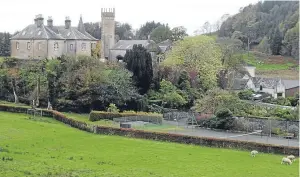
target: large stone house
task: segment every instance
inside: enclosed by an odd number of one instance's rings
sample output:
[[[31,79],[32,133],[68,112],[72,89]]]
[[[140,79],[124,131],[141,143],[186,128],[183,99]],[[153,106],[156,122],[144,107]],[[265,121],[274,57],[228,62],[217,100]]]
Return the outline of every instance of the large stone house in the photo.
[[[55,58],[64,55],[86,55],[91,56],[91,50],[96,47],[97,40],[85,31],[81,16],[79,22],[78,27],[72,27],[70,18],[66,17],[64,26],[54,26],[53,21],[51,17],[47,20],[47,25],[44,25],[44,19],[42,15],[37,15],[34,20],[34,24],[29,25],[11,38],[11,56],[20,59],[34,59]]]

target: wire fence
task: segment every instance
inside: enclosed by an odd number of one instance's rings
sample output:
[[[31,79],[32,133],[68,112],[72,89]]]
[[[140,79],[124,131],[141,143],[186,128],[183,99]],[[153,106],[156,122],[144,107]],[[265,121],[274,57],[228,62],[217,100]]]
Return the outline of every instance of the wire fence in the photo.
[[[201,125],[197,119],[197,115],[193,113],[189,112],[174,112],[170,113],[164,114],[164,119],[162,123],[159,123],[159,120],[147,120],[139,121],[137,118],[131,117],[113,119],[116,125],[117,123],[120,128],[121,124],[130,124],[130,128],[144,130],[163,132],[187,135],[229,139],[271,144],[299,147],[299,121],[285,121],[272,119],[258,118],[249,118],[239,117],[235,118],[233,124],[233,128],[229,131],[213,129]]]

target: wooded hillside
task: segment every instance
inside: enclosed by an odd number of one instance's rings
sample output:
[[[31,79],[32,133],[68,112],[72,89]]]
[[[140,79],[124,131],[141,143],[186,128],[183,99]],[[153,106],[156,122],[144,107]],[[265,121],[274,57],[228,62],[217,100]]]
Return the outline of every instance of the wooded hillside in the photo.
[[[240,9],[239,13],[228,18],[221,26],[219,32],[219,37],[229,37],[239,39],[243,42],[243,46],[246,50],[249,41],[249,47],[253,49],[254,48],[261,52],[274,55],[283,55],[290,56],[294,58],[299,59],[299,55],[298,51],[299,47],[299,2],[293,1],[266,1],[264,2],[260,2],[254,5],[250,5],[246,7]]]

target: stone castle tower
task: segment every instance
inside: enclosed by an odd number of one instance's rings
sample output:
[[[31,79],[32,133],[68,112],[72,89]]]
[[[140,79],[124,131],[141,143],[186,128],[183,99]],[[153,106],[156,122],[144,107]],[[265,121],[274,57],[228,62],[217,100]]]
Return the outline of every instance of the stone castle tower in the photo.
[[[115,8],[111,8],[107,9],[105,8],[101,8],[101,50],[102,48],[101,54],[101,58],[104,59],[104,58],[108,59],[109,57],[109,49],[111,49],[115,43]]]

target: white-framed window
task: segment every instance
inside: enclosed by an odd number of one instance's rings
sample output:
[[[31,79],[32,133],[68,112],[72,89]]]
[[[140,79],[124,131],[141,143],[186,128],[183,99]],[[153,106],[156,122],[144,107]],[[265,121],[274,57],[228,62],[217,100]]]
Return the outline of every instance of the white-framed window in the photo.
[[[31,43],[29,42],[27,42],[27,49],[30,50],[31,48]]]
[[[19,42],[16,42],[16,49],[19,50]]]
[[[54,50],[58,50],[59,46],[58,47],[58,42],[55,42],[54,45]]]
[[[70,51],[73,51],[73,44],[70,44]]]
[[[82,43],[81,46],[81,47],[83,51],[86,50],[86,43]]]
[[[41,50],[42,46],[42,44],[40,42],[38,45],[38,50]]]

